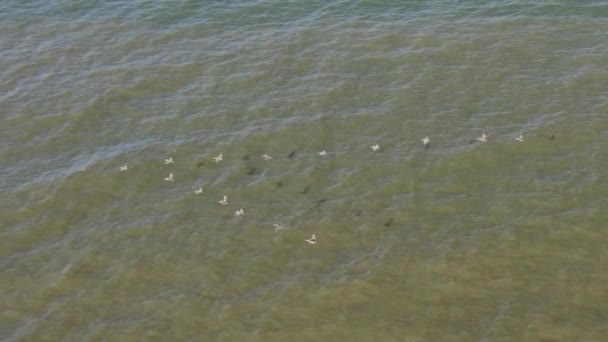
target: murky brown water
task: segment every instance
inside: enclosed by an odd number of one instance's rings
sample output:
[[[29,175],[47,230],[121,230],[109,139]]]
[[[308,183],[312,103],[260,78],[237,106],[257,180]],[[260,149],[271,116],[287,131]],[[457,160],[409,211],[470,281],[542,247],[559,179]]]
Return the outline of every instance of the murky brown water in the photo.
[[[0,338],[9,341],[161,340],[292,341],[603,341],[608,334],[607,209],[608,53],[608,3],[530,4],[512,2],[481,6],[472,1],[373,5],[367,2],[322,5],[265,1],[206,4],[159,2],[94,4],[59,2],[0,5],[0,117],[0,185],[3,194],[0,203]],[[486,144],[475,140],[486,129],[491,134]],[[426,150],[420,140],[428,135],[432,145]],[[216,163],[212,158],[222,152],[224,161]],[[246,214],[236,218],[234,212],[242,207]],[[228,206],[216,203],[227,194]],[[304,242],[315,233],[317,244]],[[174,182],[162,181],[172,172]]]

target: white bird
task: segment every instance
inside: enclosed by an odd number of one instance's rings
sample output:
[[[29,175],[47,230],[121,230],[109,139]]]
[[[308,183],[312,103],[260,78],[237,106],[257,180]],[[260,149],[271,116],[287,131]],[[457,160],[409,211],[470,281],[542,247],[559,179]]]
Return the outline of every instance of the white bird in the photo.
[[[203,188],[201,187],[198,188],[200,189],[195,190],[195,194],[198,195],[203,193]]]
[[[228,204],[227,197],[225,194],[222,199],[223,200],[218,201],[218,203],[222,205],[226,205]]]
[[[236,211],[235,212],[235,216],[238,216],[236,217],[244,215],[244,209],[242,208]]]
[[[319,154],[317,155],[322,156],[326,156],[327,154],[328,153],[324,150],[317,153]]]
[[[377,144],[374,145],[370,147],[372,150],[373,151],[379,151],[381,149],[379,145]]]
[[[127,165],[126,164],[121,166],[120,167],[120,171],[127,171],[128,169]]]
[[[223,160],[223,152],[219,152],[221,153],[217,156],[212,158],[214,159],[216,163]]]
[[[174,162],[172,157],[169,158],[164,160],[164,163],[167,164],[172,164]]]
[[[267,154],[263,154],[262,156],[263,160],[267,161],[272,159],[272,157],[271,156]]]
[[[167,176],[169,177],[164,178],[164,182],[165,181],[173,182],[174,181],[173,174],[171,173]]]
[[[478,141],[483,142],[487,142],[487,138],[490,136],[484,132],[483,132],[481,136],[477,138]]]
[[[420,140],[422,141],[423,145],[425,148],[429,146],[430,142],[430,140],[428,136]]]
[[[514,139],[521,142],[522,142],[524,141],[523,134],[520,134],[519,136]]]
[[[273,225],[275,228],[275,232],[280,230],[285,229],[285,227],[281,225],[277,224],[273,224]]]
[[[317,242],[315,233],[314,235],[313,233],[310,239],[309,239],[304,240],[310,244],[316,244]]]

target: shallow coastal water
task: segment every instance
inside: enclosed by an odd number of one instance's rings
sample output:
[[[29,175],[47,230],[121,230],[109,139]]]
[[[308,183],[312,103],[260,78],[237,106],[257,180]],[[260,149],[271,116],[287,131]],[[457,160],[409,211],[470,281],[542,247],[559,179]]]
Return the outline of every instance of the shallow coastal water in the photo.
[[[365,340],[402,341],[603,341],[608,334],[607,211],[608,204],[608,2],[576,2],[387,1],[323,2],[241,1],[200,3],[191,1],[123,1],[96,3],[85,1],[10,1],[0,4],[0,273],[0,338],[8,341],[161,340],[282,341]],[[491,135],[485,144],[474,140],[486,130]],[[319,241],[314,246],[303,241],[314,233]],[[420,139],[430,137],[431,147],[425,150]],[[222,152],[225,160],[217,163],[212,158]],[[216,203],[227,194],[229,205]],[[162,181],[172,172],[175,182]],[[246,215],[233,216],[242,207]]]

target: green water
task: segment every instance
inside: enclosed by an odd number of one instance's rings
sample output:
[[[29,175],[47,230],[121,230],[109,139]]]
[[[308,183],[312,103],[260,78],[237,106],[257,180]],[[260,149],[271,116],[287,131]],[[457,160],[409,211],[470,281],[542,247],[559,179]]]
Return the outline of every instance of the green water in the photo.
[[[91,3],[59,1],[24,4],[10,1],[0,6],[0,190],[0,340],[18,341],[604,341],[608,335],[608,231],[608,154],[608,2],[553,2],[336,2],[287,3],[274,1],[197,3],[184,1]],[[485,130],[491,135],[485,143],[475,140]],[[431,146],[425,150],[420,139],[429,136]],[[313,233],[318,238],[315,245],[305,242]],[[222,152],[224,160],[217,163],[212,158]],[[227,194],[229,205],[216,203]],[[163,181],[172,172],[175,182]]]

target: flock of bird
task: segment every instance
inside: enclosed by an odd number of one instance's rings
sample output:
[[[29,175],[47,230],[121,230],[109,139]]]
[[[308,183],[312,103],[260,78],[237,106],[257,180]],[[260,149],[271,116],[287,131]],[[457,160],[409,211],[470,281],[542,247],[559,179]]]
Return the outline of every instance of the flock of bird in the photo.
[[[484,132],[474,140],[484,143],[488,141],[489,136],[488,132]],[[422,144],[425,149],[429,148],[431,141],[428,136],[421,139]],[[316,234],[313,233],[312,236],[304,241],[310,244],[316,244],[317,242]],[[221,205],[228,205],[228,196],[223,194],[223,198],[216,202]],[[217,163],[223,161],[223,152],[221,152],[216,156],[212,159]],[[243,216],[245,212],[244,208],[240,208],[234,212],[235,217]],[[370,146],[370,149],[374,152],[381,151],[381,147],[377,144]],[[174,182],[174,177],[173,173],[169,173],[169,175],[163,180],[169,182]],[[329,154],[325,149],[316,153],[323,158]],[[164,160],[165,165],[171,164],[174,162],[172,156]],[[270,160],[273,158],[268,154],[263,154],[262,158],[265,162]],[[274,224],[275,232],[286,228],[278,224]],[[193,192],[197,195],[203,194],[203,188],[200,187]],[[524,141],[523,134],[521,134],[514,139],[517,141],[522,142]],[[121,166],[119,170],[122,172],[129,170],[126,164]]]

